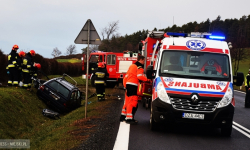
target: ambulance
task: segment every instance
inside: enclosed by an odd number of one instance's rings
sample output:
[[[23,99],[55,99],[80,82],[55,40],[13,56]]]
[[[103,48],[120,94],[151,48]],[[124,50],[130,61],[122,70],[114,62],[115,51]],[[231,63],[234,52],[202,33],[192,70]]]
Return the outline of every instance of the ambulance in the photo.
[[[186,123],[207,125],[221,128],[221,134],[225,136],[230,136],[232,131],[232,125],[234,113],[235,102],[233,85],[239,86],[243,84],[244,78],[243,73],[237,73],[237,76],[233,76],[232,71],[232,67],[230,54],[230,50],[224,36],[219,36],[209,33],[200,33],[194,32],[189,34],[183,33],[179,33],[154,31],[149,33],[147,39],[142,42],[141,53],[147,58],[145,64],[147,77],[152,79],[151,103],[150,124],[150,129],[155,131],[160,123]]]

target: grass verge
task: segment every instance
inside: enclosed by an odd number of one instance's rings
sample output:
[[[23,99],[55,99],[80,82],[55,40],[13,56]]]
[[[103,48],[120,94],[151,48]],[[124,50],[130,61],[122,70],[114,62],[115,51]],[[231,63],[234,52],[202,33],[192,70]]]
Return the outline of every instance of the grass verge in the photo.
[[[31,92],[21,88],[9,87],[0,87],[0,118],[1,116],[0,125],[0,139],[30,139],[31,146],[30,149],[46,149],[50,150],[59,149],[61,150],[74,148],[85,141],[94,131],[93,127],[97,126],[91,121],[95,118],[101,118],[105,113],[106,109],[104,108],[109,106],[108,104],[112,103],[112,99],[107,100],[103,102],[97,102],[97,98],[95,97],[88,99],[90,103],[87,108],[87,119],[84,118],[85,114],[85,105],[67,114],[61,116],[61,119],[55,120],[47,118],[42,115],[42,110],[47,107],[43,102],[37,98],[36,93],[36,89],[32,89]],[[114,93],[113,89],[107,89],[106,92],[111,94]],[[90,87],[90,94],[96,91]],[[86,101],[82,100],[82,105],[84,105]]]
[[[66,62],[73,63],[77,63],[81,62],[81,60],[74,58],[72,59],[55,59],[59,62]]]

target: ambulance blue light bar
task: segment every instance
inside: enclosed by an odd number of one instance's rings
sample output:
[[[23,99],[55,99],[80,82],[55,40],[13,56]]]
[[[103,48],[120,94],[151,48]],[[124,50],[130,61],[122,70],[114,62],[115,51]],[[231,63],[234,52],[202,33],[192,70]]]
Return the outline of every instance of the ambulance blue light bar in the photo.
[[[211,35],[210,34],[209,39],[214,39],[217,40],[215,39],[220,40],[224,40],[225,38],[225,36],[219,36]]]
[[[180,36],[186,37],[188,35],[186,33],[182,33],[170,32],[165,33],[169,36],[175,36],[173,37]]]

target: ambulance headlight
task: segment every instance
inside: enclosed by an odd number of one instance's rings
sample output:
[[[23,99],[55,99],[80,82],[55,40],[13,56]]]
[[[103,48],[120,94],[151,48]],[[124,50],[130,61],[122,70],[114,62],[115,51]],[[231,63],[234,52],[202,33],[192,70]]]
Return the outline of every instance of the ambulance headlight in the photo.
[[[160,100],[166,103],[171,104],[170,99],[167,93],[166,92],[165,88],[162,82],[160,82],[157,86],[157,94]]]
[[[231,103],[233,96],[233,92],[231,88],[232,87],[228,87],[228,88],[224,96],[220,102],[219,103],[217,107],[218,108],[224,107],[229,105]]]

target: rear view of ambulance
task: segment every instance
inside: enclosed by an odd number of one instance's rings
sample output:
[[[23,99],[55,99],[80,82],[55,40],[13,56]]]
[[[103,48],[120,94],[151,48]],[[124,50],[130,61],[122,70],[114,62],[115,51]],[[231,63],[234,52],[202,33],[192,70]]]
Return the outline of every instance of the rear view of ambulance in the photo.
[[[200,124],[218,127],[221,128],[221,133],[226,136],[231,136],[233,118],[234,114],[235,101],[234,97],[233,84],[238,86],[242,84],[244,77],[243,73],[238,73],[237,76],[233,76],[230,53],[227,42],[224,41],[225,37],[221,36],[216,36],[206,33],[193,33],[189,34],[181,33],[165,33],[161,41],[158,41],[159,49],[155,48],[151,58],[155,58],[154,65],[149,65],[147,68],[147,76],[153,79],[150,126],[152,130],[156,129],[159,123],[187,123]]]

